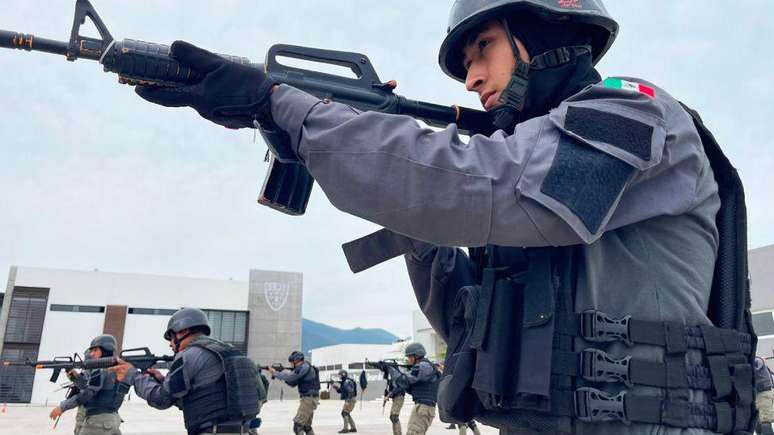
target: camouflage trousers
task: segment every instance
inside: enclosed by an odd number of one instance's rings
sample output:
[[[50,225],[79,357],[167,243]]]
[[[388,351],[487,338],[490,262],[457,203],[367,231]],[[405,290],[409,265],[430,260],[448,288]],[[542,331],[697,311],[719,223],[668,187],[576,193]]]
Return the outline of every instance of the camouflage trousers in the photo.
[[[424,435],[431,425],[436,413],[435,406],[430,406],[422,404],[415,404],[414,406],[408,423],[406,435]]]
[[[84,407],[83,406],[79,406],[77,411],[74,430],[74,435],[79,435],[79,432],[81,428],[86,417],[86,411]]]
[[[402,431],[399,419],[399,416],[405,400],[405,395],[399,395],[391,399],[392,402],[390,412],[390,418],[392,423],[392,427],[393,435],[402,435]]]
[[[356,429],[354,421],[350,414],[354,410],[356,403],[356,399],[349,399],[344,402],[342,409],[342,417],[344,421],[344,425],[343,429],[350,429],[354,430]]]
[[[770,391],[759,392],[756,397],[756,406],[759,411],[759,420],[762,422],[774,422],[774,390],[768,390]]]
[[[301,397],[298,409],[293,421],[298,424],[304,427],[312,427],[314,412],[319,404],[319,397]],[[314,433],[311,429],[305,432],[310,435]]]
[[[477,424],[473,421],[470,422],[466,424],[462,424],[458,425],[458,435],[467,435],[467,428],[470,427],[474,435],[481,435],[480,431],[478,428]]]
[[[121,435],[120,427],[121,419],[118,413],[109,413],[107,414],[101,414],[86,417],[77,435]]]

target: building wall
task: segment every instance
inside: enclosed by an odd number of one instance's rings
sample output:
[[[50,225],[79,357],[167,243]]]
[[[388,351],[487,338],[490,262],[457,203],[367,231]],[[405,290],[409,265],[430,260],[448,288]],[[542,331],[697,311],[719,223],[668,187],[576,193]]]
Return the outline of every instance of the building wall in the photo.
[[[419,310],[414,310],[412,317],[413,341],[421,343],[425,348],[429,359],[436,361],[442,361],[445,355],[446,347],[444,342],[432,327],[423,313]]]
[[[751,280],[751,292],[753,319],[759,339],[757,349],[757,354],[766,357],[774,356],[774,266],[774,244],[749,251],[748,255]]]
[[[287,363],[287,359],[290,353],[301,348],[301,321],[303,276],[299,273],[256,270],[251,270],[249,284],[249,300],[248,307],[250,315],[248,355],[262,365],[268,365],[279,362]]]
[[[266,366],[276,363],[288,364],[287,359],[292,351],[301,349],[301,333],[303,290],[303,277],[302,273],[258,270],[251,270],[249,276],[249,285],[248,308],[250,314],[248,336],[249,336],[247,353],[249,357],[259,365]],[[297,389],[289,387],[279,381],[271,380],[269,391],[269,399],[297,398]]]
[[[236,281],[119,273],[70,271],[53,269],[20,267],[13,269],[9,277],[10,295],[14,286],[41,287],[50,289],[39,353],[40,360],[77,353],[82,354],[93,337],[103,332],[105,312],[51,311],[51,305],[88,306],[124,305],[130,308],[144,308],[175,310],[184,307],[195,307],[214,310],[249,311],[249,356],[271,355],[269,362],[286,361],[289,351],[300,347],[302,274],[251,271],[251,283]],[[123,342],[124,348],[148,347],[154,353],[167,354],[171,352],[163,336],[170,314],[127,314]],[[49,382],[50,369],[36,372],[31,403],[51,404],[62,400],[64,393],[56,390],[60,387]],[[289,290],[287,302],[276,311],[271,309],[263,292],[253,291],[254,286],[264,282],[286,283]],[[0,314],[0,330],[4,329],[5,323]],[[264,334],[268,330],[269,339],[278,341],[267,341]],[[9,304],[3,304],[4,314]]]

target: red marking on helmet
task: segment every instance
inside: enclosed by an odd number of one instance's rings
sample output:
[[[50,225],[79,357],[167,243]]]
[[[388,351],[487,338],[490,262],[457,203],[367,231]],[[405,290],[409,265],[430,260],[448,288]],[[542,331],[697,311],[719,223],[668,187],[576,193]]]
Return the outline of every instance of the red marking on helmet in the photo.
[[[558,0],[558,3],[559,7],[567,9],[583,9],[582,2],[581,0]]]

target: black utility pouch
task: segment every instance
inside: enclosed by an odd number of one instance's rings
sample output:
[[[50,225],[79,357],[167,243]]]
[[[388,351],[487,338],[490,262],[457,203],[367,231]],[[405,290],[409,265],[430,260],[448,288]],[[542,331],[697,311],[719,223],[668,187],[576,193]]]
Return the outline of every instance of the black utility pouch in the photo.
[[[510,268],[488,268],[483,271],[481,294],[471,344],[477,350],[473,381],[472,385],[485,409],[505,408],[510,407],[509,401],[516,395],[519,369],[519,358],[521,351],[522,313],[524,282],[524,273],[510,275]]]
[[[465,423],[473,419],[480,412],[481,404],[472,387],[473,376],[475,371],[476,351],[470,347],[470,340],[476,315],[481,288],[477,286],[469,286],[459,289],[455,303],[456,309],[453,317],[443,375],[439,385],[438,396],[438,405],[440,419],[445,422]]]

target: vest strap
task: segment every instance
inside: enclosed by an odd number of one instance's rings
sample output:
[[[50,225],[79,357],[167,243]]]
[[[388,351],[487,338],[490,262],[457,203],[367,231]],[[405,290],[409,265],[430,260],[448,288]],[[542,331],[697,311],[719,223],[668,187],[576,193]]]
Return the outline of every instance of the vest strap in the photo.
[[[708,325],[696,326],[688,326],[673,322],[647,321],[633,319],[629,316],[614,318],[600,311],[589,310],[582,313],[562,314],[557,316],[557,333],[578,337],[590,342],[601,343],[620,341],[627,345],[642,344],[664,347],[668,354],[680,354],[689,349],[705,350],[708,355],[716,354],[739,353],[750,356],[752,350],[752,336],[735,330],[712,327]]]
[[[676,359],[667,358],[664,363],[645,361],[628,356],[618,359],[612,357],[600,349],[589,348],[579,352],[570,352],[555,349],[552,364],[552,374],[569,376],[582,378],[588,382],[601,383],[621,383],[631,388],[636,385],[641,385],[664,388],[687,388],[705,390],[712,390],[713,386],[709,368],[702,365],[686,365],[682,358]]]

